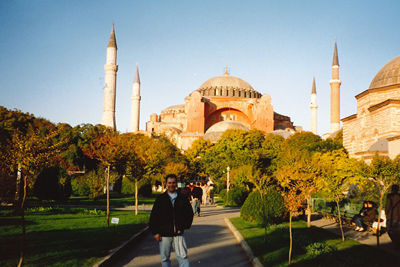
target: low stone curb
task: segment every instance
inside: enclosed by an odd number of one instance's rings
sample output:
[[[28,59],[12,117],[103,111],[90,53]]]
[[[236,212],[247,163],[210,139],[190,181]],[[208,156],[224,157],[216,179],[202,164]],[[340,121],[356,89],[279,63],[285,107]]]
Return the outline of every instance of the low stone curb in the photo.
[[[109,255],[105,256],[102,260],[93,265],[93,267],[98,267],[113,266],[113,262],[116,258],[118,260],[120,255],[122,254],[132,245],[145,234],[149,231],[149,227],[147,226],[140,231],[134,235],[128,240],[118,247],[112,250],[112,251]]]
[[[260,261],[257,257],[255,257],[250,247],[247,243],[243,237],[240,233],[230,221],[229,218],[225,218],[224,220],[228,227],[235,237],[238,242],[241,246],[243,250],[244,250],[250,261],[254,267],[263,267],[262,263]]]

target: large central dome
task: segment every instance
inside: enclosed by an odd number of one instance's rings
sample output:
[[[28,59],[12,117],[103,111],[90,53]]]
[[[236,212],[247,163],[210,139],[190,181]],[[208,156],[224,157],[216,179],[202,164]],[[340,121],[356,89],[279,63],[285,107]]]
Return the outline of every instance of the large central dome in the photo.
[[[398,56],[385,65],[376,75],[372,81],[369,87],[369,89],[384,87],[392,85],[400,84],[400,56]]]
[[[209,79],[205,82],[197,89],[201,94],[202,96],[225,97],[255,98],[259,98],[262,96],[260,92],[255,91],[249,83],[240,78],[226,74],[223,76],[217,76]]]

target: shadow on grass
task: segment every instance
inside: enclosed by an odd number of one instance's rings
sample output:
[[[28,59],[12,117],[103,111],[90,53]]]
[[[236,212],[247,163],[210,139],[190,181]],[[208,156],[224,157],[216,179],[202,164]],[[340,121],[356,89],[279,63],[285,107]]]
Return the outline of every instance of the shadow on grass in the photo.
[[[301,221],[293,222],[293,241],[292,266],[399,266],[399,259],[385,251],[375,248],[363,245],[353,240],[347,239],[343,243],[339,236],[320,228],[315,227],[307,228],[306,223]],[[268,230],[266,241],[264,241],[264,230],[259,226],[242,221],[237,221],[235,224],[243,235],[255,254],[265,266],[288,266],[289,238],[289,229],[287,223],[278,225],[271,226]],[[311,248],[316,245],[318,248]]]
[[[34,230],[27,233],[27,238],[26,257],[24,262],[24,266],[48,266],[52,265],[75,266],[90,266],[100,258],[108,254],[110,250],[118,246],[137,232],[146,226],[147,222],[131,223],[120,225],[116,227],[111,226],[107,228],[104,221],[102,226],[100,221],[104,218],[96,218],[98,227],[84,227],[87,225],[92,225],[89,221],[82,221],[82,228],[76,229],[69,229],[75,227],[66,223],[56,229],[51,230],[41,229]],[[17,262],[20,246],[21,235],[19,233],[3,235],[0,240],[0,266],[15,266]],[[71,218],[62,218],[66,220]],[[40,224],[40,221],[34,223]],[[47,223],[43,228],[46,228]]]
[[[21,225],[21,219],[19,218],[7,218],[2,217],[4,218],[0,218],[0,226],[6,226]],[[35,222],[31,221],[26,221],[25,219],[25,224],[28,225],[36,224]]]

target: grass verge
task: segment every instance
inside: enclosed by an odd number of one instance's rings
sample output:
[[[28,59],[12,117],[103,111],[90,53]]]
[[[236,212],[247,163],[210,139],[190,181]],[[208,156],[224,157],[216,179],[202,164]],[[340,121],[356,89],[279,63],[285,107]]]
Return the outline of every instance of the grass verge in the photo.
[[[106,206],[106,196],[102,196],[96,199],[92,199],[88,197],[82,196],[72,196],[66,200],[40,200],[36,198],[30,198],[27,202],[28,206],[53,205],[51,206],[58,205],[71,205],[88,206],[86,207],[95,206]],[[115,207],[134,206],[135,202],[133,195],[114,194],[110,194],[110,206]],[[151,197],[139,197],[139,205],[152,205],[157,197],[157,193]]]
[[[342,242],[340,237],[323,229],[315,227],[307,228],[305,221],[295,221],[293,224],[293,247],[292,262],[291,266],[398,266],[399,259],[392,255],[382,250],[364,245],[356,241],[349,239]],[[264,229],[259,225],[248,222],[239,217],[230,219],[233,224],[242,235],[253,251],[254,255],[259,258],[264,266],[288,266],[289,238],[289,224],[285,223],[269,227],[266,241],[264,241]]]
[[[117,247],[147,225],[149,213],[139,213],[136,217],[133,211],[111,211],[111,217],[119,217],[119,225],[107,227],[104,212],[100,210],[72,208],[74,209],[45,207],[28,209],[26,213],[27,231],[27,244],[24,263],[24,266],[91,266],[109,253],[113,249]],[[21,235],[20,217],[13,216],[9,216],[9,211],[0,211],[0,266],[16,266],[18,261],[20,245]]]

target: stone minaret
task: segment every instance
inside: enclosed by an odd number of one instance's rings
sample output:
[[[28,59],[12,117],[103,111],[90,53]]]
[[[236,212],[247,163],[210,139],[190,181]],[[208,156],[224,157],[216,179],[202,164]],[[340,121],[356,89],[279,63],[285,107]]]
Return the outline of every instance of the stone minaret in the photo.
[[[331,133],[332,133],[339,130],[340,128],[340,88],[341,82],[339,78],[339,64],[337,48],[336,39],[335,40],[334,53],[333,57],[332,70],[332,79],[330,80],[331,94]]]
[[[317,134],[317,107],[318,109],[317,102],[316,87],[315,80],[315,76],[313,76],[312,90],[311,97],[310,109],[311,111],[311,132],[314,132],[312,133]]]
[[[106,63],[104,67],[105,73],[104,103],[103,114],[101,124],[116,129],[115,111],[116,97],[116,75],[118,68],[116,64],[117,58],[117,48],[114,28],[113,24],[112,30],[107,48]]]
[[[141,98],[140,93],[140,80],[138,68],[138,64],[136,67],[136,71],[133,83],[133,88],[131,100],[132,100],[131,113],[131,132],[135,132],[139,130],[140,114],[140,102]]]

